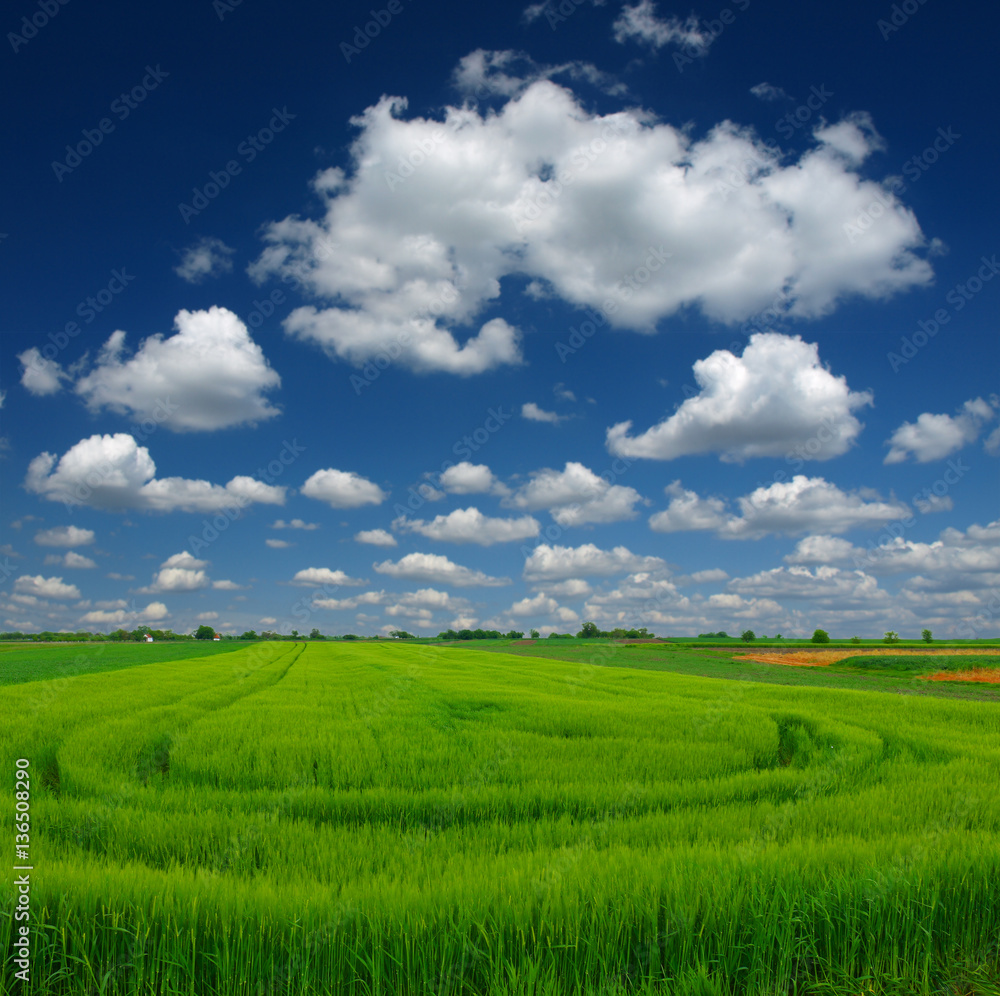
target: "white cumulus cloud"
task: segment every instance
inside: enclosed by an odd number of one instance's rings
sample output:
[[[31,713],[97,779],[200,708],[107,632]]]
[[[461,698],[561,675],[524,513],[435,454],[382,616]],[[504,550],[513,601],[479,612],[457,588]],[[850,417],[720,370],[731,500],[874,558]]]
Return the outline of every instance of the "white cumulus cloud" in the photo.
[[[546,509],[560,525],[567,527],[593,523],[610,523],[634,518],[636,503],[645,503],[645,499],[633,488],[611,484],[581,463],[569,461],[561,472],[547,467],[531,473],[529,482],[503,501],[506,506],[531,511]]]
[[[41,575],[32,576],[28,575],[22,575],[15,580],[15,591],[19,594],[35,598],[50,599],[79,599],[82,595],[76,585],[64,583],[61,577],[46,578]]]
[[[665,460],[693,454],[717,452],[723,461],[740,462],[753,457],[796,456],[802,460],[826,460],[846,453],[863,427],[852,412],[873,402],[870,392],[851,392],[844,377],[836,377],[820,364],[817,345],[804,342],[798,337],[772,333],[752,334],[740,358],[727,350],[718,350],[693,365],[694,376],[702,391],[684,401],[674,414],[638,436],[630,436],[631,421],[617,424],[606,431],[609,451],[625,456]]]
[[[568,416],[561,416],[557,413],[544,410],[534,402],[530,402],[522,405],[521,416],[527,420],[553,424],[558,424],[568,418]]]
[[[506,494],[508,490],[495,476],[487,464],[477,465],[465,460],[461,462],[446,469],[439,476],[438,483],[445,492],[453,494]]]
[[[355,508],[370,504],[377,505],[384,501],[388,495],[379,486],[354,472],[347,472],[330,468],[317,471],[306,481],[301,490],[302,494],[327,503],[333,508],[342,509]]]
[[[586,544],[575,548],[544,544],[537,545],[526,560],[523,575],[525,579],[531,581],[555,581],[592,576],[610,576],[626,572],[651,571],[665,568],[665,562],[660,558],[634,554],[624,546],[618,546],[610,550],[603,550],[592,544]]]
[[[72,525],[55,527],[35,533],[34,541],[39,545],[53,547],[75,547],[92,544],[95,539],[95,534],[92,530],[80,528]]]
[[[29,393],[38,396],[45,396],[57,393],[62,390],[63,382],[70,377],[55,360],[44,357],[35,346],[19,354],[18,358],[22,365],[21,383]]]
[[[268,485],[248,476],[236,476],[224,486],[178,477],[156,478],[156,467],[146,447],[139,446],[132,435],[119,433],[112,435],[94,435],[77,443],[60,458],[48,452],[42,453],[31,461],[25,481],[26,490],[54,501],[63,501],[68,507],[83,506],[109,510],[134,509],[156,511],[213,511],[256,503],[284,505],[286,488]]]
[[[415,533],[439,541],[459,543],[472,543],[484,546],[533,538],[539,534],[540,526],[537,520],[528,515],[513,519],[488,517],[475,507],[457,509],[446,515],[439,515],[429,522],[424,520],[410,520],[401,516],[391,523],[397,531]]]
[[[284,322],[286,332],[359,366],[385,355],[415,370],[470,374],[521,362],[519,331],[497,317],[481,323],[485,311],[517,292],[507,276],[525,277],[532,293],[557,297],[574,306],[603,309],[613,327],[653,331],[657,322],[690,307],[727,324],[747,319],[779,299],[787,316],[806,318],[829,314],[843,298],[881,298],[932,281],[932,269],[923,256],[929,245],[913,213],[877,182],[860,176],[857,158],[845,155],[845,133],[852,127],[863,152],[878,148],[876,136],[851,118],[847,128],[818,130],[806,151],[792,156],[764,143],[752,130],[725,120],[703,131],[666,124],[638,107],[597,114],[585,108],[572,90],[549,79],[511,80],[507,102],[496,108],[446,106],[440,119],[406,116],[406,99],[387,95],[352,121],[358,130],[347,168],[328,168],[313,179],[313,190],[324,206],[319,218],[289,216],[265,229],[266,247],[249,272],[260,281],[273,276],[295,279],[321,303],[295,309]],[[850,241],[844,231],[877,196],[891,207],[863,239]],[[734,189],[723,179],[749,161],[756,164],[752,175]],[[656,270],[629,295],[622,294],[623,278]],[[495,95],[502,80],[499,71],[488,79]],[[505,61],[494,52],[489,66],[501,68]]]
[[[883,463],[890,464],[904,462],[912,455],[919,464],[946,458],[978,438],[984,424],[992,419],[995,413],[993,407],[981,398],[966,401],[958,415],[921,413],[915,423],[904,422],[893,434],[887,445],[892,446]]]
[[[150,419],[174,431],[207,431],[262,421],[280,414],[264,395],[280,386],[281,378],[270,366],[260,347],[252,340],[245,325],[234,313],[220,306],[201,311],[180,311],[175,318],[176,334],[165,338],[158,334],[145,339],[133,355],[125,356],[126,332],[116,330],[103,346],[94,369],[77,381],[75,389],[93,412],[105,407],[141,419]]]
[[[341,569],[320,568],[312,567],[297,572],[294,576],[291,583],[297,585],[316,587],[326,585],[343,586],[356,586],[364,584],[364,580],[353,578]]]
[[[510,578],[492,577],[480,571],[456,564],[444,556],[424,553],[411,553],[401,558],[398,562],[386,561],[373,565],[376,572],[401,579],[423,581],[433,584],[448,584],[458,587],[493,586],[502,586],[510,583]]]
[[[370,530],[362,530],[355,534],[354,538],[357,542],[384,547],[394,547],[398,545],[394,536],[386,530],[379,528]]]
[[[907,505],[895,499],[886,501],[866,489],[846,492],[824,479],[795,475],[791,480],[760,487],[736,500],[738,514],[729,512],[725,502],[717,498],[702,498],[675,481],[664,490],[671,499],[668,508],[651,516],[650,527],[655,531],[668,533],[688,531],[709,530],[726,539],[757,539],[773,533],[794,534],[813,531],[838,533],[859,527],[876,527],[891,521],[910,518],[911,512]]]

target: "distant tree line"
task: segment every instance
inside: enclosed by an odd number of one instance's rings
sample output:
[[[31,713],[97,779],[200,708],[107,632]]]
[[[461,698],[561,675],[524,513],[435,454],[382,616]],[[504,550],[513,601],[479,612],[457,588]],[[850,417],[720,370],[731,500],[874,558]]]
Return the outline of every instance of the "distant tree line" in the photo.
[[[577,638],[585,639],[596,638],[633,639],[653,638],[653,635],[649,633],[645,627],[638,629],[629,629],[619,628],[609,631],[601,631],[594,622],[589,621],[584,623],[581,629],[577,634]]]
[[[512,630],[504,634],[496,630],[485,630],[481,629],[462,629],[458,631],[451,629],[440,632],[438,638],[444,640],[475,640],[498,639],[520,639],[524,636],[523,632]]]

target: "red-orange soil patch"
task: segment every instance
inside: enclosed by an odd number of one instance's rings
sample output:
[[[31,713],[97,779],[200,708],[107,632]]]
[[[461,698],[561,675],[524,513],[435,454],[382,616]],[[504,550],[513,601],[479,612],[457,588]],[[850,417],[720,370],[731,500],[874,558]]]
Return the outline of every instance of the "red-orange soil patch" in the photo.
[[[937,681],[956,681],[1000,684],[1000,668],[974,668],[966,671],[952,672],[941,672],[928,676],[928,680]]]
[[[739,655],[736,659],[790,666],[826,666],[851,657],[864,656],[935,655],[982,655],[983,650],[970,648],[946,649],[894,649],[887,647],[874,649],[808,651],[802,650]]]

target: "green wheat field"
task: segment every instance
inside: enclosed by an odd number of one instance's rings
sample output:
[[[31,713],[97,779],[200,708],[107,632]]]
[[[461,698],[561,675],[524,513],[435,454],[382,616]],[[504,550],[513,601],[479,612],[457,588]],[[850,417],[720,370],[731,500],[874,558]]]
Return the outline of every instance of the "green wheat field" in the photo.
[[[782,994],[996,994],[1000,990],[1000,708],[996,701],[710,678],[660,670],[383,641],[375,644],[270,643],[203,656],[0,687],[0,753],[7,769],[2,798],[13,817],[15,760],[28,759],[31,784],[31,974],[26,986],[13,977],[13,902],[7,889],[0,915],[4,993],[248,996],[327,994],[533,994],[755,996]],[[12,828],[6,864],[15,864]]]

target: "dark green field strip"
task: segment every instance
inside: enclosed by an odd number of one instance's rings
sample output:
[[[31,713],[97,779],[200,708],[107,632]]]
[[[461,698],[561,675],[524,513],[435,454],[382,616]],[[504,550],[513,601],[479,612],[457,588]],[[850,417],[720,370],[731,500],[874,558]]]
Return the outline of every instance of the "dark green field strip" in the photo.
[[[797,667],[735,659],[740,655],[754,652],[744,644],[728,649],[650,644],[618,645],[579,642],[569,647],[570,641],[542,641],[534,645],[512,645],[504,650],[487,646],[485,641],[462,649],[468,652],[502,652],[531,659],[548,659],[575,662],[582,668],[601,667],[674,672],[685,675],[788,686],[819,687],[883,692],[907,695],[1000,702],[1000,686],[929,682],[919,679],[915,670],[887,668],[880,674],[877,665],[862,669],[842,668],[842,663],[821,667]],[[925,655],[948,662],[978,659],[973,655]],[[807,645],[800,649],[821,650],[830,648]],[[987,650],[983,656],[997,661]],[[884,658],[868,657],[869,662]],[[780,648],[766,648],[770,653]]]
[[[186,641],[177,643],[165,642],[150,644],[126,643],[101,643],[60,646],[14,644],[0,645],[0,685],[49,680],[177,660],[195,659],[213,655],[230,653],[248,646],[242,643],[205,641]]]

